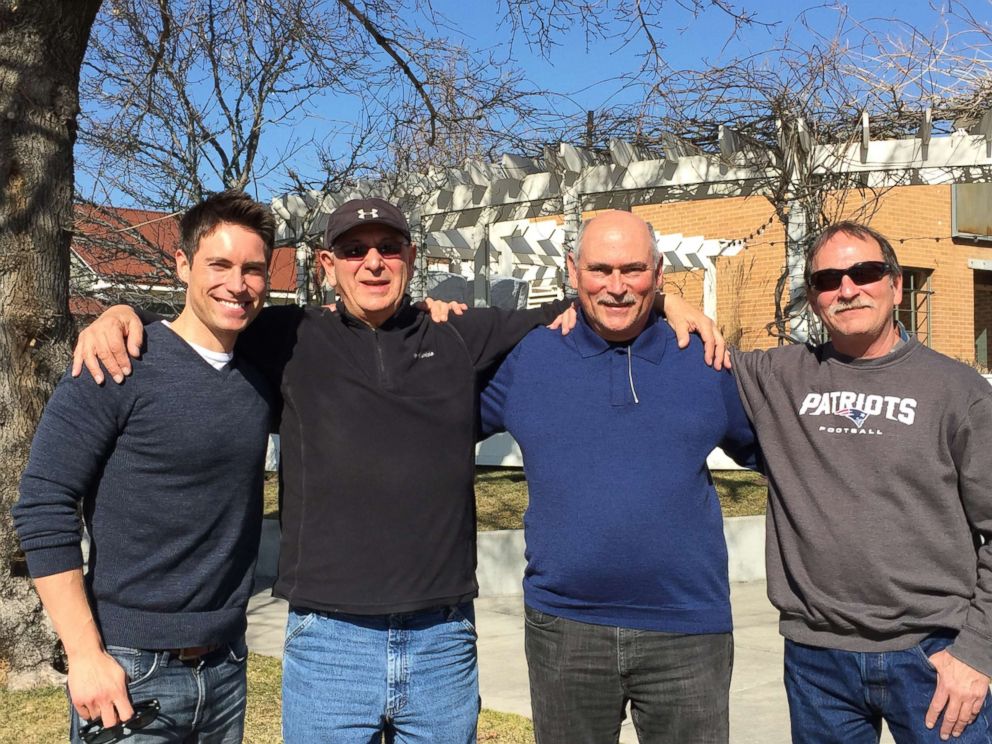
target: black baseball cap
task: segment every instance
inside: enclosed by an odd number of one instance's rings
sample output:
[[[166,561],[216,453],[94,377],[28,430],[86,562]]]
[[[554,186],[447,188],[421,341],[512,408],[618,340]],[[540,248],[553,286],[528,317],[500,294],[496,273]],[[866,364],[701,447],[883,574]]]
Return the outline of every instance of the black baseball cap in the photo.
[[[326,225],[324,237],[324,248],[330,249],[338,237],[354,227],[372,224],[384,225],[400,232],[409,241],[411,237],[410,229],[406,218],[397,207],[380,198],[364,198],[350,200],[337,207],[330,215]]]

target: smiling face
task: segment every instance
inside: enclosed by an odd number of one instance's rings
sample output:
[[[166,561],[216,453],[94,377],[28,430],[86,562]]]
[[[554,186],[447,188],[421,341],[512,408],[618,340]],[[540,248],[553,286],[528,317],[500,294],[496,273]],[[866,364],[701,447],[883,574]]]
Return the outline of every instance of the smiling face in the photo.
[[[812,308],[829,332],[833,346],[841,353],[855,358],[872,358],[889,353],[899,336],[893,321],[893,309],[902,301],[902,277],[898,272],[895,276],[887,275],[875,282],[859,285],[845,274],[838,289],[819,292],[808,288]],[[835,235],[816,251],[812,260],[812,272],[827,269],[846,269],[857,263],[869,261],[885,262],[881,247],[876,240],[841,232]]]
[[[577,291],[586,320],[597,334],[611,342],[627,341],[637,336],[646,325],[653,303],[656,289],[662,285],[662,267],[660,261],[655,265],[652,248],[652,237],[645,222],[630,213],[615,211],[602,214],[592,219],[584,228],[577,263],[570,254],[567,260],[570,282]]]
[[[239,225],[221,223],[215,230],[200,239],[196,253],[191,261],[181,249],[176,255],[178,276],[187,286],[186,303],[183,311],[172,325],[174,330],[188,341],[215,351],[232,351],[237,336],[257,315],[263,305],[266,293],[267,271],[265,244],[258,234]]]
[[[335,239],[334,250],[323,249],[318,252],[318,257],[330,283],[334,286],[349,313],[370,326],[379,327],[399,309],[412,274],[416,250],[399,231],[385,225],[371,224],[352,228]],[[403,246],[398,255],[393,255],[389,249]],[[367,248],[368,252],[358,258],[352,255]]]

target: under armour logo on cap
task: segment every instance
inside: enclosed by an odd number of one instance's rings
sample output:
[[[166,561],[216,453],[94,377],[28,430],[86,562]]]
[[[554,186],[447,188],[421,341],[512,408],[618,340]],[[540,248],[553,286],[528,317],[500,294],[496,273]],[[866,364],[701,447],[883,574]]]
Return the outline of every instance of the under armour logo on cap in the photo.
[[[350,200],[342,204],[329,215],[325,230],[324,247],[329,249],[333,247],[338,238],[350,229],[363,225],[377,224],[392,228],[401,234],[408,242],[412,237],[407,220],[398,207],[380,198],[363,198]]]

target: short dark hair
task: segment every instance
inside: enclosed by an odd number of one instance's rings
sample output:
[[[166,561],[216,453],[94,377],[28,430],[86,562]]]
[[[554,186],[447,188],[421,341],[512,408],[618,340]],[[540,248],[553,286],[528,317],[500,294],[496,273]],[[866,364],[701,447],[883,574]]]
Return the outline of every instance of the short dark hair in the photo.
[[[810,288],[810,278],[813,271],[812,266],[815,255],[826,243],[838,234],[846,234],[865,240],[871,239],[878,243],[881,249],[884,262],[892,267],[891,281],[900,274],[902,270],[892,245],[881,233],[865,225],[852,221],[842,221],[831,225],[824,229],[813,243],[808,248],[805,255],[805,262],[804,279],[806,287]]]
[[[191,263],[201,240],[211,234],[222,224],[230,224],[237,225],[257,234],[263,241],[266,264],[270,261],[275,238],[275,220],[269,208],[253,199],[239,189],[229,189],[209,196],[184,214],[180,221],[181,242],[179,246]]]

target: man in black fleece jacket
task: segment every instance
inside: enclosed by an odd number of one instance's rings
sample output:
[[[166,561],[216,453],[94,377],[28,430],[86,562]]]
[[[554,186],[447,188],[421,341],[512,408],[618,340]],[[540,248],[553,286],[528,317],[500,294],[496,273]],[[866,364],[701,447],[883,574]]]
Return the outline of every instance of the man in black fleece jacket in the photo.
[[[286,742],[368,742],[384,730],[407,742],[474,742],[479,703],[472,599],[477,595],[473,482],[479,381],[535,326],[552,321],[568,304],[561,302],[531,311],[475,309],[437,325],[405,295],[416,253],[405,218],[396,207],[378,198],[343,203],[330,217],[319,258],[341,298],[336,309],[288,307],[266,308],[237,347],[256,362],[281,392],[282,541],[276,594],[290,601],[283,679],[283,731]],[[129,326],[129,339],[141,331],[132,313],[102,323],[120,336],[120,326]]]
[[[14,518],[31,574],[68,655],[72,741],[79,742],[82,722],[99,718],[104,728],[132,719],[132,702],[159,701],[160,715],[127,739],[134,742],[207,740],[233,744],[242,738],[246,684],[244,631],[261,523],[262,472],[271,412],[269,387],[258,371],[233,354],[235,339],[260,310],[265,296],[267,265],[274,237],[274,222],[268,210],[240,192],[224,192],[197,205],[182,219],[177,271],[187,286],[185,309],[170,326],[158,322],[147,330],[142,356],[127,384],[100,387],[66,374],[46,407],[22,481]],[[89,569],[84,578],[79,519],[80,504],[90,537]]]

